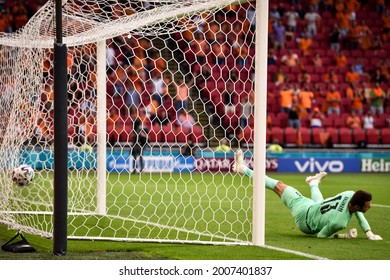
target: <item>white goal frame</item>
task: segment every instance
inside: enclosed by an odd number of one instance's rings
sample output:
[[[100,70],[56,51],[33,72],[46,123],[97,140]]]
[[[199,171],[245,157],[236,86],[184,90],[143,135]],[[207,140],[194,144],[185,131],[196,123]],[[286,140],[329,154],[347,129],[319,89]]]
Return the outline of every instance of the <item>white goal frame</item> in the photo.
[[[265,204],[266,136],[267,58],[268,32],[268,0],[256,1],[256,26],[260,27],[256,29],[255,72],[255,105],[256,109],[254,117],[256,136],[254,140],[254,157],[253,202],[252,240],[251,245],[261,246],[265,245]],[[88,19],[82,22],[86,25],[96,25],[88,30],[83,36],[64,36],[64,43],[70,47],[85,44],[84,38],[93,39],[97,44],[97,101],[99,105],[97,110],[97,202],[95,214],[108,216],[106,208],[107,199],[106,144],[106,43],[106,39],[129,32],[129,22],[127,18],[123,18],[114,25],[106,28],[103,23],[96,24]],[[35,29],[41,20],[52,16],[53,11],[46,7],[31,19],[22,32],[12,36],[0,36],[0,45],[13,47],[22,45],[27,48],[52,48],[52,38],[40,36],[41,30]],[[197,5],[190,5],[179,10],[172,10],[161,8],[159,16],[150,16],[146,13],[131,23],[132,29],[140,29],[172,17],[177,17],[183,14],[188,14],[205,10],[212,10],[218,7],[223,7],[235,3],[235,0],[214,0],[210,1],[189,1],[201,3]],[[174,240],[156,239],[149,239],[116,238],[112,240],[128,241],[179,242]],[[72,239],[91,239],[90,237],[68,236]],[[13,227],[9,221],[0,219],[0,223]],[[186,240],[185,243],[203,243],[208,244],[208,242]],[[93,237],[94,240],[111,240],[105,237]],[[51,212],[32,212],[28,214],[51,214]],[[229,244],[229,242],[211,242],[211,244]],[[0,209],[0,212],[10,214],[13,212]],[[232,244],[239,244],[236,240],[232,240]],[[67,213],[72,216],[78,213]],[[45,236],[47,233],[36,233]],[[39,41],[35,40],[35,36],[39,37]],[[15,227],[23,231],[23,227]],[[248,244],[246,241],[240,244]]]

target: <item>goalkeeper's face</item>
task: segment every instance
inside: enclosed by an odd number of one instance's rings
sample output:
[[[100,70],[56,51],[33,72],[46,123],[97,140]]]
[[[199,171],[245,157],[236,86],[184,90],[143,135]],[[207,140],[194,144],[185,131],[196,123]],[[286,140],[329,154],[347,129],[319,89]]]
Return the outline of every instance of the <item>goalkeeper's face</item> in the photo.
[[[359,211],[363,213],[364,213],[371,208],[371,201],[366,201],[364,205],[361,207]]]

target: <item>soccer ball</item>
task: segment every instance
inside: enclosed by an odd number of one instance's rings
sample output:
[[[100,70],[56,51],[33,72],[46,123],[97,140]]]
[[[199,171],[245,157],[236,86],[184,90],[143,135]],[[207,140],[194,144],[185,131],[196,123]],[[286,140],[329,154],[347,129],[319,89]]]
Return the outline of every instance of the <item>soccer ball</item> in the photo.
[[[30,165],[23,164],[13,169],[12,174],[12,181],[18,186],[28,186],[32,181],[34,179],[35,173],[33,169]]]

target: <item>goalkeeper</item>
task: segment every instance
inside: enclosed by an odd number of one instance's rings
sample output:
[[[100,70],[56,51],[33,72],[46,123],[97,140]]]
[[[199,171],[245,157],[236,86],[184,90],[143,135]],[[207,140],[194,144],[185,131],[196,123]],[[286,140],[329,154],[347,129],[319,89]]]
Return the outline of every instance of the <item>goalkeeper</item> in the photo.
[[[371,203],[372,197],[370,193],[361,190],[355,191],[346,191],[324,200],[319,188],[320,183],[322,178],[326,176],[327,172],[321,172],[315,175],[307,177],[306,182],[310,185],[311,199],[304,197],[298,190],[279,181],[266,176],[265,184],[267,189],[273,190],[281,199],[285,205],[289,208],[297,226],[303,233],[310,234],[317,234],[317,238],[357,238],[357,233],[356,229],[352,229],[344,233],[336,233],[345,228],[346,228],[354,213],[361,228],[366,234],[368,240],[382,240],[381,236],[373,234],[369,225],[363,214],[371,207]],[[253,170],[249,169],[244,163],[242,151],[237,150],[233,167],[233,171],[253,177]]]

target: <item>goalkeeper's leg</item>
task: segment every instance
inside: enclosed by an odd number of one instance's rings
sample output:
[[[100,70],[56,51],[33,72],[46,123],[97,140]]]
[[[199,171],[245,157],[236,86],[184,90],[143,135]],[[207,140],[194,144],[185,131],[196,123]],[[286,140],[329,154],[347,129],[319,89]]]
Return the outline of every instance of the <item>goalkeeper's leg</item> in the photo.
[[[320,193],[319,185],[321,181],[321,179],[325,177],[328,174],[325,172],[321,172],[319,173],[318,173],[313,176],[309,176],[306,178],[306,182],[309,184],[311,193],[311,199],[316,202],[320,202],[323,201],[323,197],[321,191]]]
[[[238,149],[235,154],[235,160],[233,164],[233,171],[239,173],[244,174],[252,178],[253,176],[253,170],[252,170],[246,166],[245,161],[244,163],[243,153],[241,149]]]
[[[237,149],[235,156],[235,160],[233,164],[233,171],[239,173],[244,174],[251,178],[253,177],[253,170],[246,166],[245,161],[244,163],[243,153],[241,149],[239,149],[238,151]],[[267,188],[274,191],[278,193],[278,194],[282,192],[281,190],[280,192],[275,190],[275,187],[279,181],[271,178],[267,176],[265,176],[265,182],[266,188]]]

